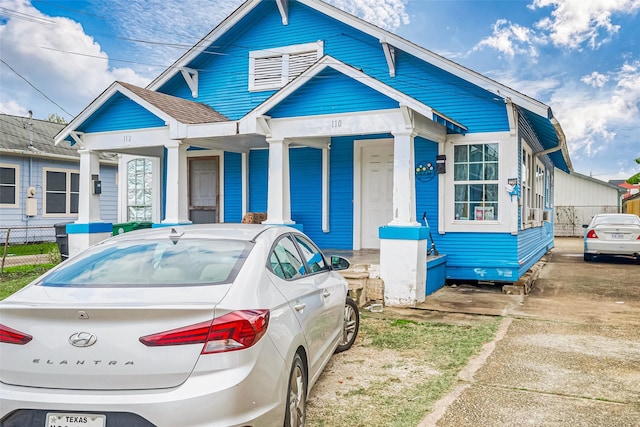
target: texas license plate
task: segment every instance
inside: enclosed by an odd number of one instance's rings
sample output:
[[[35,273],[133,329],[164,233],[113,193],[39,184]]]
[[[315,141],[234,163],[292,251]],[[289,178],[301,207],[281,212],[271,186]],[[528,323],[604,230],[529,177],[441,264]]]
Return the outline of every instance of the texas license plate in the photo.
[[[612,233],[611,236],[612,239],[624,239],[624,234],[620,233]]]
[[[45,427],[105,427],[106,421],[106,416],[101,414],[64,413],[48,413],[46,417],[46,423]]]

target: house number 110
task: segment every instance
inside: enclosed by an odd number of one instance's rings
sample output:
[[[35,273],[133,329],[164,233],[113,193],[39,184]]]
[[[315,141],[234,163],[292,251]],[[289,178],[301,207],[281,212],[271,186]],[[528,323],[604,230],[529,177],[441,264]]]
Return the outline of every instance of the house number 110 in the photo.
[[[331,128],[340,128],[342,125],[342,121],[340,120],[332,120],[331,123]]]

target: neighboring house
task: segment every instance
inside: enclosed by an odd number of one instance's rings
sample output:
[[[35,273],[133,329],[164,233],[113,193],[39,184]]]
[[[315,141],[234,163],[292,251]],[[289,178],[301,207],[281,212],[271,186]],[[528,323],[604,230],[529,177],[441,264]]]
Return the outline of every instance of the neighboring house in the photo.
[[[68,228],[72,256],[87,245],[105,237],[109,228],[99,208],[100,197],[90,194],[88,183],[100,152],[121,153],[119,213],[134,211],[125,195],[135,192],[132,182],[143,182],[154,227],[203,222],[240,222],[246,212],[267,212],[266,223],[288,224],[302,229],[324,248],[345,249],[380,248],[380,269],[387,304],[411,305],[424,299],[429,229],[423,223],[425,213],[439,252],[447,255],[446,278],[515,282],[553,246],[552,202],[554,167],[569,172],[571,166],[562,129],[549,106],[318,0],[248,0],[144,89],[116,81],[55,137],[58,144],[72,143],[82,148],[81,164],[86,164],[78,224]],[[133,177],[144,162],[147,172]]]
[[[582,237],[584,233],[583,224],[588,224],[593,216],[600,213],[621,213],[621,197],[625,190],[609,182],[609,183],[575,172],[568,174],[556,169],[555,179],[554,206],[555,210],[554,229],[555,236],[569,236]]]
[[[29,238],[23,227],[51,227],[50,233],[32,233],[33,238],[41,237],[51,240],[55,238],[53,224],[74,221],[78,218],[79,202],[80,159],[77,149],[70,147],[68,143],[54,144],[54,138],[65,126],[61,124],[24,117],[0,114],[0,228],[4,229],[2,235],[3,243],[6,238],[6,229],[11,229],[10,242],[19,242]],[[108,221],[116,221],[117,193],[116,182],[117,160],[108,160],[103,154],[98,174],[103,183],[100,201],[100,208],[103,218]]]
[[[608,180],[609,183],[620,187],[624,192],[622,198],[625,199],[629,198],[639,193],[640,193],[640,184],[631,184],[623,180]]]
[[[627,213],[634,214],[640,216],[640,192],[630,196],[624,199],[622,203],[623,205],[623,213]]]

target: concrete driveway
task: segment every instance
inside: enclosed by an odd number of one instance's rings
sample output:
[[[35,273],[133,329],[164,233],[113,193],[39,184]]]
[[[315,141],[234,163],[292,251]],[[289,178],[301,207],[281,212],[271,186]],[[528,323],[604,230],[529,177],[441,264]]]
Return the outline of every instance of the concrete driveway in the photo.
[[[461,286],[454,288],[446,287],[420,308],[429,310],[501,315],[505,317],[497,336],[460,374],[458,386],[437,404],[433,412],[424,419],[420,426],[458,427],[467,426],[591,426],[640,427],[640,266],[632,259],[606,259],[588,263],[582,260],[582,239],[557,237],[555,248],[546,257],[532,291],[528,296],[502,294],[495,290]]]

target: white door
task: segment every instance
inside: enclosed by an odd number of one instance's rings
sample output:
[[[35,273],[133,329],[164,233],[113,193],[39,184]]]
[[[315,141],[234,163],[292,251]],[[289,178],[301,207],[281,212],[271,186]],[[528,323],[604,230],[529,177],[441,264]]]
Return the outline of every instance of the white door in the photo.
[[[379,227],[388,224],[393,219],[393,143],[364,145],[362,149],[361,212],[361,248],[380,248],[379,233]]]
[[[195,158],[189,160],[189,200],[190,220],[194,223],[213,223],[218,221],[217,214],[218,190],[218,157],[211,158]]]

